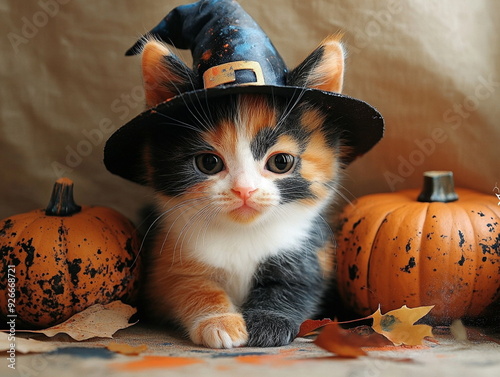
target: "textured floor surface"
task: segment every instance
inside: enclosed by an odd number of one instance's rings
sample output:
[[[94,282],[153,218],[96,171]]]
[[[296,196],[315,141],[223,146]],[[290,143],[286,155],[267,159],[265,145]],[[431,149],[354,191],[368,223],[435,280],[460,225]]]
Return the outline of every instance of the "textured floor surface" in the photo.
[[[139,325],[115,333],[114,339],[97,339],[80,342],[71,341],[65,334],[50,339],[40,336],[32,337],[57,346],[55,350],[50,352],[24,355],[18,352],[16,356],[16,369],[8,368],[9,361],[3,356],[0,361],[0,376],[66,376],[70,377],[129,376],[236,376],[240,377],[291,376],[347,376],[351,377],[402,376],[406,377],[417,376],[454,376],[500,376],[500,337],[479,329],[469,329],[469,341],[455,341],[444,328],[435,332],[437,342],[428,342],[422,347],[388,347],[381,349],[367,349],[368,355],[354,359],[339,358],[315,346],[310,339],[299,338],[286,347],[272,348],[242,348],[227,350],[214,350],[194,346],[188,341],[171,333]],[[144,345],[141,354],[131,356],[113,352],[106,348],[111,342],[136,346]]]

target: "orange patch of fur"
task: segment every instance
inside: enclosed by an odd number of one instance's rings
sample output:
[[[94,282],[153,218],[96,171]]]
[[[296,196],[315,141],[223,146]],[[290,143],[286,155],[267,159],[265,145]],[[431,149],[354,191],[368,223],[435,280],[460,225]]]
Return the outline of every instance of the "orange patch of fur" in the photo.
[[[252,140],[259,131],[266,127],[273,127],[276,123],[276,111],[272,109],[264,98],[258,96],[248,95],[243,95],[238,104],[238,119],[228,119],[222,120],[214,129],[204,133],[204,139],[217,150],[221,151],[222,154],[231,156],[236,154],[236,150],[238,139],[238,129],[243,130],[246,134],[247,140]]]
[[[301,125],[307,130],[311,132],[321,129],[321,127],[325,121],[325,117],[319,110],[314,108],[309,108],[311,109],[306,109],[303,113],[301,117]]]
[[[325,118],[317,109],[308,109],[303,112],[301,119],[301,123],[304,128],[312,132],[309,142],[304,152],[301,157],[302,161],[301,176],[311,182],[311,190],[314,195],[319,198],[324,198],[330,193],[331,189],[326,184],[333,180],[339,167],[338,158],[335,151],[327,144],[324,136],[320,130],[324,122]],[[313,202],[314,200],[309,199],[308,202]]]
[[[211,145],[217,150],[226,155],[233,155],[236,153],[237,139],[237,135],[236,130],[233,123],[231,119],[226,119],[219,123],[215,129],[205,132],[203,138]]]
[[[289,153],[293,155],[298,155],[300,151],[299,146],[296,140],[292,137],[288,135],[281,135],[278,139],[275,145],[269,150],[268,155],[281,152],[285,153]]]
[[[145,291],[158,307],[157,313],[170,313],[171,317],[181,319],[184,325],[189,329],[200,316],[233,312],[234,308],[228,296],[218,282],[225,277],[225,272],[193,260],[182,247],[183,243],[182,235],[174,234],[172,230],[166,239],[158,237],[152,248],[154,252],[151,262],[156,266],[151,272],[157,276],[149,276],[145,283]],[[182,216],[182,207],[177,211],[172,212],[172,216]],[[159,296],[163,300],[156,300]]]
[[[304,178],[310,181],[328,182],[334,178],[336,167],[336,157],[335,153],[326,143],[324,136],[319,131],[312,134],[306,149],[302,155],[302,168],[301,173]]]
[[[316,89],[340,93],[342,91],[343,83],[344,61],[344,53],[342,45],[340,41],[342,34],[337,35],[326,38],[320,45],[323,49],[323,55],[320,61],[310,74],[308,78],[308,86]]]
[[[320,265],[324,278],[329,279],[335,274],[336,265],[334,249],[332,242],[327,242],[322,248],[317,251],[317,255],[319,260]]]
[[[270,106],[266,99],[258,96],[246,95],[241,97],[239,108],[239,118],[238,123],[245,128],[248,140],[253,140],[259,131],[267,127],[272,127],[276,125],[277,119],[276,111]]]
[[[226,273],[219,269],[205,265],[192,259],[177,243],[175,235],[169,235],[167,239],[158,238],[153,249],[156,253],[151,261],[155,266],[145,283],[144,292],[149,296],[147,300],[155,303],[154,312],[179,320],[188,332],[193,342],[210,347],[224,347],[224,336],[221,337],[221,332],[227,334],[235,345],[245,345],[247,338],[246,325],[242,315],[238,313],[227,294],[220,284],[226,277]]]
[[[171,55],[170,50],[163,44],[155,40],[151,40],[146,43],[142,52],[142,69],[144,85],[145,89],[146,101],[148,107],[153,107],[162,102],[178,94],[167,89],[168,88],[162,84],[166,82],[180,82],[182,79],[166,68],[163,61],[165,56]]]

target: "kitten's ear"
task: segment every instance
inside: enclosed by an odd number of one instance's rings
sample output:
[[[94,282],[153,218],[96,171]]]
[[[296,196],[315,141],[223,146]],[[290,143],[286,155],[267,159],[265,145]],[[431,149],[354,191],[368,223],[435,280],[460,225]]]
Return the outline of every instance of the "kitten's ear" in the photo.
[[[170,50],[165,44],[155,40],[149,40],[144,46],[142,52],[142,71],[146,96],[146,101],[148,108],[153,107],[166,100],[192,88],[194,80],[194,72],[174,54]]]
[[[328,37],[321,43],[319,47],[312,52],[299,66],[289,73],[288,78],[289,85],[295,86],[312,88],[327,91],[336,92],[340,93],[342,91],[344,70],[344,50],[340,41],[341,35]]]

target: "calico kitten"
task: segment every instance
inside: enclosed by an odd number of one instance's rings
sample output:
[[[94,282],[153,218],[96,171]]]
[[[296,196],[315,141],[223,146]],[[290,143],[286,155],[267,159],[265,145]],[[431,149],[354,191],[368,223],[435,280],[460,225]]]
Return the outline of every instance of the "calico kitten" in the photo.
[[[164,120],[176,127],[175,143],[170,141],[168,131],[158,131],[157,140],[146,149],[144,156],[147,166],[145,179],[155,188],[157,208],[160,214],[154,225],[157,229],[149,254],[150,260],[143,289],[149,313],[156,318],[174,320],[182,326],[194,343],[214,348],[227,348],[241,346],[280,346],[293,341],[302,321],[314,314],[333,269],[331,232],[323,217],[334,197],[346,150],[334,124],[327,124],[322,109],[308,103],[267,95],[235,94],[190,106],[188,111],[179,111]],[[151,39],[143,48],[142,63],[147,103],[151,107],[191,88],[192,71],[160,42]],[[288,76],[289,85],[340,92],[342,87],[344,59],[341,45],[337,38],[329,38]]]

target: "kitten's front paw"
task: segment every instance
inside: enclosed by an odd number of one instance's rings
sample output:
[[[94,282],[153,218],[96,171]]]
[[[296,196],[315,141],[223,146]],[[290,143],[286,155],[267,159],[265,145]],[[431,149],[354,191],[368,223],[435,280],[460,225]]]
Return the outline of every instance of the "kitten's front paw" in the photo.
[[[247,346],[256,347],[267,347],[282,346],[292,342],[299,330],[299,326],[295,322],[280,314],[264,310],[249,310],[244,313],[244,315],[247,325],[247,329],[249,336]]]
[[[242,346],[247,343],[248,337],[245,322],[241,314],[231,313],[224,314],[219,314],[202,318],[196,321],[190,332],[190,338],[195,344],[202,345],[211,348],[230,348]]]

